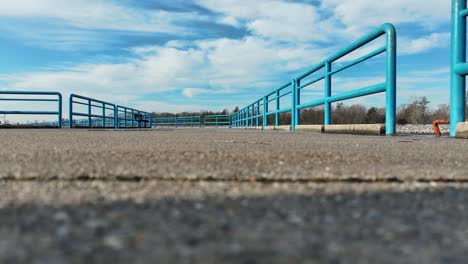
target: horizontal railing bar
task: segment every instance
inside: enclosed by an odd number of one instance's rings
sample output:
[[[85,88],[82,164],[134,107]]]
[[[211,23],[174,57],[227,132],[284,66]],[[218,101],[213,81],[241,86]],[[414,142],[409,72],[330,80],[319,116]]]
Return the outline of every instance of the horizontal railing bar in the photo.
[[[296,78],[299,81],[318,71],[319,70],[323,69],[325,67],[326,61],[323,61],[321,62],[305,72]]]
[[[73,112],[72,115],[87,117],[101,118],[110,119],[114,119],[114,117],[112,116],[106,116],[93,114],[89,115],[91,114],[79,113]]]
[[[201,122],[198,120],[177,120],[179,122]],[[151,120],[160,121],[173,121],[175,122],[176,120],[166,120],[154,119],[154,118]]]
[[[230,124],[230,122],[226,121],[221,121],[217,122],[205,122],[205,124]]]
[[[126,109],[128,113],[128,110],[131,110],[129,111],[133,110],[135,112],[149,114],[151,114],[145,111],[139,110],[133,108],[125,107],[126,106],[117,105],[116,108],[117,106],[118,111],[125,112],[125,110]],[[119,108],[120,108],[124,109],[124,110],[119,110]]]
[[[461,10],[459,14],[459,16],[464,17],[468,16],[468,9],[463,9],[465,10]]]
[[[285,84],[274,90],[266,95],[267,96],[273,95],[274,94],[278,91],[286,88],[290,86],[292,84],[289,82]]]
[[[386,91],[386,83],[382,83],[375,85],[355,90],[338,95],[336,95],[311,102],[306,103],[298,105],[296,109],[302,109],[316,106],[321,105],[325,103],[331,103],[345,100],[352,99],[358,97],[369,95]]]
[[[318,82],[326,78],[324,77],[326,76],[322,76],[320,77],[319,77],[315,79],[310,81],[299,87],[298,86],[298,90],[302,89],[313,84]]]
[[[74,104],[78,104],[87,106],[90,104],[81,102],[73,101],[71,102]]]
[[[324,67],[327,62],[331,63],[369,43],[385,34],[389,31],[391,31],[391,24],[384,24],[370,33],[362,37],[351,44],[347,47],[339,51],[310,69],[304,73],[295,78],[298,80],[300,80],[311,74]]]
[[[329,75],[333,75],[342,71],[358,64],[374,57],[383,53],[387,50],[386,46],[384,46],[380,48],[355,60],[355,61],[350,62],[341,67],[330,72]]]
[[[57,102],[60,100],[56,99],[36,99],[20,98],[0,98],[0,101],[29,101],[46,102]]]
[[[60,113],[57,111],[0,111],[0,114],[11,115],[57,115]]]
[[[324,99],[320,99],[309,102],[303,104],[297,105],[297,109],[299,110],[301,109],[313,107],[325,104],[326,102],[327,101],[323,98]]]
[[[91,104],[92,107],[103,109],[103,107],[104,106],[100,105]]]
[[[70,98],[76,98],[86,100],[88,100],[92,102],[103,103],[109,105],[115,106],[116,105],[108,102],[107,102],[96,99],[95,99],[88,97],[83,96],[74,94],[72,94],[71,93]],[[71,99],[72,101],[74,100],[72,99]]]
[[[98,108],[103,109],[103,106],[101,105],[97,105],[90,103],[92,104],[82,102],[74,101],[72,101],[73,104],[77,104],[81,105],[90,106]],[[113,104],[109,104],[105,103],[105,107],[104,108],[108,110],[112,110],[116,109],[113,107],[111,108],[107,106],[111,105],[109,106],[114,106]]]
[[[175,121],[176,117],[166,117],[168,118],[164,117],[157,117],[152,119],[158,120],[169,119],[174,119]],[[177,119],[182,120],[187,120],[196,119],[200,119],[198,118],[185,118],[177,117]]]
[[[289,108],[279,109],[280,110],[271,111],[267,112],[266,115],[279,114],[281,113],[290,112],[292,109],[290,106]]]
[[[455,66],[454,71],[459,75],[468,75],[468,63],[457,63]]]
[[[12,95],[14,94],[19,95],[55,95],[60,96],[62,95],[58,92],[39,91],[38,91],[0,91],[0,94],[7,94]]]

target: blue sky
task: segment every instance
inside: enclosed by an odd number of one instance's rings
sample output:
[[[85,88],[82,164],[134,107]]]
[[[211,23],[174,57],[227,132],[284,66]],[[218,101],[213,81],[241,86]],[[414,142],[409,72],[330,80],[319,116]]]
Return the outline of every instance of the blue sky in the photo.
[[[50,90],[63,92],[64,96],[75,93],[89,96],[150,111],[164,112],[232,109],[235,105],[244,106],[284,83],[384,22],[396,24],[398,35],[398,104],[407,103],[413,96],[427,96],[433,105],[448,103],[449,83],[450,2],[438,0],[398,0],[386,1],[364,0],[255,0],[73,0],[0,0],[0,90]],[[334,93],[376,83],[383,78],[382,58],[378,58],[334,79]],[[384,106],[381,95],[351,101],[369,105]],[[310,98],[322,95],[322,90],[319,84],[307,93]]]

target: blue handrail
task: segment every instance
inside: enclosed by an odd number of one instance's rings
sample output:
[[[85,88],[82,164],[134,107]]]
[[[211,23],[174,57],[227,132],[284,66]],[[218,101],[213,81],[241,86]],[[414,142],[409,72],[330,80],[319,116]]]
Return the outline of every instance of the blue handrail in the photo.
[[[101,127],[105,128],[108,124],[107,120],[112,120],[112,126],[110,127],[116,128],[116,108],[115,104],[75,94],[71,94],[69,98],[69,128],[72,128],[76,126],[81,127]],[[87,110],[86,112],[75,112],[73,109],[75,105],[82,105],[86,106]],[[86,117],[87,123],[76,122],[73,118],[75,116]],[[101,110],[99,114],[93,114],[92,110],[97,108]],[[114,111],[113,112],[112,116],[106,115],[106,114],[106,110]]]
[[[227,114],[225,115],[208,115],[204,117],[204,125],[207,126],[217,126],[215,127],[224,126],[231,126],[231,115]]]
[[[467,40],[466,42],[467,33],[466,24],[468,13],[467,4],[467,0],[452,0],[452,15],[451,38],[451,74],[450,97],[450,135],[455,137],[456,131],[456,125],[461,122],[464,122],[466,117],[466,97],[465,99],[466,91],[466,80],[465,78],[468,74],[468,64],[466,60],[466,48]]]
[[[19,101],[28,102],[58,102],[58,107],[57,111],[14,111],[0,110],[0,114],[11,115],[57,115],[57,127],[60,128],[62,127],[62,96],[59,92],[39,91],[0,91],[0,95],[14,95],[18,96],[24,95],[47,96],[57,96],[57,99],[43,98],[0,98],[0,101],[12,101],[21,102]]]
[[[275,115],[275,125],[279,126],[279,113],[291,112],[291,131],[295,131],[295,126],[299,124],[299,110],[321,105],[324,105],[324,125],[331,125],[331,103],[383,92],[386,92],[386,135],[392,135],[396,133],[396,51],[397,47],[396,40],[396,31],[393,25],[388,23],[381,26],[325,60],[266,95],[232,115],[233,124],[235,127],[268,126],[267,118],[271,115]],[[338,73],[383,53],[386,53],[386,81],[381,83],[348,92],[335,95],[331,94],[332,84],[331,79],[333,75]],[[385,45],[353,61],[334,69],[332,66],[337,60],[384,35],[386,36],[386,41]],[[322,80],[325,82],[324,93],[324,97],[310,102],[301,102],[301,90]],[[292,100],[291,107],[280,108],[280,98],[290,95]],[[304,79],[324,69],[324,72],[320,76],[310,81],[303,83]],[[271,101],[275,101],[275,109],[271,110],[267,107]],[[260,118],[263,120],[262,124],[258,123]]]

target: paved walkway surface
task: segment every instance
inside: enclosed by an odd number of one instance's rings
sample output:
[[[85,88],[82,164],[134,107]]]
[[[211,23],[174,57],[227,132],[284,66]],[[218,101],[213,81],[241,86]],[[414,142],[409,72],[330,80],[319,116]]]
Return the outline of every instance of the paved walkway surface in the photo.
[[[132,131],[65,130],[0,130],[0,263],[296,263],[465,263],[468,258],[468,141],[445,138],[439,140],[428,137],[377,137],[215,129],[195,129]]]

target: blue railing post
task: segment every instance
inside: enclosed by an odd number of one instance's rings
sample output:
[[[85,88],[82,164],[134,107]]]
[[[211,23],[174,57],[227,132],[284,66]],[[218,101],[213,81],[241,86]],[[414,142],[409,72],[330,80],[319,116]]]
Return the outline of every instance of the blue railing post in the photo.
[[[252,115],[252,127],[255,127],[256,125],[256,115],[257,117],[256,108],[256,103],[255,101],[252,105],[252,111],[251,109]]]
[[[246,119],[245,118],[246,122],[246,127],[249,127],[249,116],[250,106],[246,107],[245,111]]]
[[[325,66],[325,88],[324,95],[325,99],[324,110],[324,125],[330,125],[331,123],[331,103],[326,100],[331,96],[331,94],[332,84],[330,72],[331,72],[331,63],[326,61]]]
[[[247,112],[247,108],[244,108],[244,122],[243,127],[247,127],[247,120],[248,116]]]
[[[243,109],[240,110],[239,121],[239,127],[242,127],[243,125],[243,118],[244,116]]]
[[[260,126],[259,125],[259,121],[260,109],[260,99],[257,103],[256,118],[256,127]]]
[[[457,71],[457,64],[461,64],[466,62],[466,15],[460,13],[467,8],[467,0],[452,0],[452,15],[451,38],[451,75],[450,98],[450,135],[455,137],[456,131],[456,125],[461,122],[465,121],[465,112],[466,98],[465,100],[466,83],[465,74]]]
[[[267,120],[268,104],[268,98],[269,97],[265,96],[263,98],[263,116],[262,120],[263,122],[262,126],[263,128],[267,127]]]
[[[178,128],[178,118],[176,115],[175,120],[175,128]]]
[[[297,103],[296,95],[297,89],[297,85],[296,87],[297,82],[294,78],[291,82],[291,93],[292,99],[291,104],[291,126],[290,130],[293,131],[295,131],[295,126],[297,110],[296,111]]]
[[[127,110],[125,107],[124,112],[124,127],[127,128],[127,117],[128,119],[127,114]]]
[[[255,104],[254,102],[251,106],[251,127],[254,127],[255,125]]]
[[[249,105],[246,110],[247,117],[246,119],[247,123],[247,127],[250,127],[250,105]]]
[[[57,93],[58,99],[58,128],[62,128],[62,103],[63,105],[62,100],[62,95],[59,93]]]
[[[397,40],[396,31],[393,25],[389,24],[385,24],[384,27],[387,35],[386,38],[387,54],[386,77],[387,77],[386,82],[386,135],[392,135],[396,134],[396,94],[397,76],[396,78],[397,64],[396,62],[397,58]]]
[[[253,109],[253,105],[249,105],[248,109],[249,117],[249,127],[253,127],[254,125],[254,120],[253,118],[254,114]]]
[[[91,111],[92,107],[91,101],[90,99],[86,100],[88,101],[88,126],[91,127],[92,127],[92,119],[91,114],[92,116],[92,109]]]
[[[249,121],[249,116],[250,106],[248,106],[246,110],[246,127],[249,127],[250,122]]]
[[[280,109],[280,90],[277,90],[276,93],[276,111],[279,111]],[[280,125],[280,121],[279,119],[280,117],[278,112],[276,112],[275,117],[275,126],[279,126]]]
[[[116,129],[119,127],[118,123],[119,125],[118,114],[118,108],[115,104],[114,107],[114,116],[113,125],[114,129]]]
[[[298,104],[299,106],[301,101],[300,98],[301,92],[298,88],[300,87],[300,81],[298,78],[296,81],[296,88],[295,86],[296,92],[296,107],[297,109]],[[294,115],[296,116],[295,121],[295,125],[301,124],[300,123],[300,110],[296,109],[296,114]]]
[[[69,100],[69,128],[72,128],[73,126],[73,107],[72,98],[70,95]]]
[[[105,129],[106,125],[106,121],[105,123],[106,120],[106,116],[105,115],[106,111],[106,107],[105,103],[102,103],[102,114],[103,116],[102,125]]]

